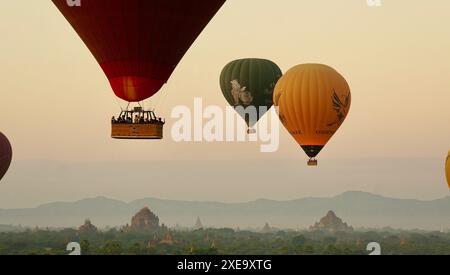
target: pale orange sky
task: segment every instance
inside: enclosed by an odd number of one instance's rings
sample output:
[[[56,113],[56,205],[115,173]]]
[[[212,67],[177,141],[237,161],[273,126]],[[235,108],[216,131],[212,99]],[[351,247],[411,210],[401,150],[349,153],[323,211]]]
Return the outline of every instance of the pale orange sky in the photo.
[[[195,97],[202,97],[206,104],[227,105],[221,94],[218,80],[222,67],[232,60],[247,57],[267,58],[277,63],[284,72],[294,65],[304,63],[324,63],[337,69],[349,82],[353,97],[352,108],[347,121],[321,154],[322,159],[389,157],[404,158],[411,157],[444,158],[450,147],[450,104],[450,2],[446,0],[384,0],[381,7],[371,9],[364,0],[228,0],[179,65],[164,90],[166,94],[158,112],[168,118],[173,107],[181,104],[191,106]],[[272,154],[260,154],[258,144],[239,144],[175,143],[170,140],[171,119],[166,126],[166,141],[115,141],[110,138],[109,118],[119,112],[118,104],[106,78],[89,51],[50,0],[26,1],[10,1],[1,2],[0,17],[0,71],[1,103],[0,128],[10,139],[14,148],[14,161],[37,159],[77,161],[111,161],[175,159],[295,159],[303,166],[306,158],[303,152],[283,128],[280,152]]]

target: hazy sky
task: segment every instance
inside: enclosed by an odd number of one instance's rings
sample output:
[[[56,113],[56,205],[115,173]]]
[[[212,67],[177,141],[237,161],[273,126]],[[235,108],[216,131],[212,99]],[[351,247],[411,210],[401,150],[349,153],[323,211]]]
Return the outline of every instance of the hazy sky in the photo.
[[[180,63],[163,92],[159,113],[168,117],[173,107],[181,104],[192,106],[194,97],[202,97],[205,103],[226,106],[226,102],[221,94],[218,80],[222,67],[231,60],[246,57],[259,57],[273,60],[285,71],[297,64],[314,62],[327,64],[338,70],[349,82],[353,96],[352,109],[346,122],[321,155],[323,159],[390,157],[404,158],[411,157],[444,158],[450,147],[449,107],[450,97],[450,2],[446,0],[421,1],[417,0],[382,0],[382,7],[372,8],[363,0],[228,0]],[[112,161],[174,159],[293,159],[303,166],[306,157],[286,131],[282,129],[281,149],[275,154],[260,154],[257,144],[239,144],[173,143],[170,138],[171,119],[166,126],[167,138],[162,142],[144,141],[115,141],[110,138],[109,118],[121,110],[106,78],[89,51],[50,0],[26,1],[10,1],[1,2],[0,17],[0,66],[1,100],[0,130],[8,136],[13,144],[15,161],[35,159],[78,161]]]

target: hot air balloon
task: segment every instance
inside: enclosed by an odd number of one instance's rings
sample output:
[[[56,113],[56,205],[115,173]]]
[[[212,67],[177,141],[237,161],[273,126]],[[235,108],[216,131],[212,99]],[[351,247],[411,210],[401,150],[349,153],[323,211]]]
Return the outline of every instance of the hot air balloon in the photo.
[[[248,133],[254,133],[255,129],[252,129],[257,122],[273,105],[273,91],[277,82],[282,75],[280,68],[274,62],[263,59],[249,58],[251,59],[242,59],[233,61],[226,65],[222,71],[220,78],[220,85],[224,96],[230,105],[234,107],[241,107],[239,113],[245,120],[249,128]],[[252,117],[249,107],[253,107],[256,112]],[[248,112],[243,113],[244,110]]]
[[[310,158],[308,165],[313,166],[317,165],[316,157],[340,127],[348,115],[351,104],[351,94],[349,86],[344,78],[335,70],[329,66],[318,64],[306,64],[299,65],[289,70],[277,83],[274,93],[274,104],[279,107],[279,114],[280,120]]]
[[[450,151],[449,151],[446,161],[445,168],[446,166],[446,176],[449,187],[450,187]]]
[[[0,132],[0,181],[6,173],[10,165],[12,157],[12,149],[10,144],[7,138],[4,134]]]
[[[116,96],[128,102],[139,102],[149,98],[156,94],[167,81],[182,58],[193,43],[226,0],[106,0],[82,1],[80,6],[74,5],[65,0],[51,0],[70,23],[94,56],[107,77]],[[112,137],[117,138],[162,138],[162,120],[157,118],[153,112],[147,112],[138,107],[131,111],[127,111],[121,113],[117,120],[113,118],[113,130]]]

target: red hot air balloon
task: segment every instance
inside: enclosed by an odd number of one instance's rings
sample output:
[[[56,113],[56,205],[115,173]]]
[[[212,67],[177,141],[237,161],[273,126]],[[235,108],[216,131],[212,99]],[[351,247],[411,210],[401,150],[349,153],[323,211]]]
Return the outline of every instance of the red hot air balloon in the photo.
[[[10,144],[8,140],[4,134],[0,132],[0,181],[6,173],[10,165],[12,157],[12,149]]]
[[[168,80],[177,65],[193,43],[226,0],[83,0],[80,6],[69,5],[67,0],[51,0],[70,23],[92,53],[100,65],[109,80],[113,90],[117,97],[129,102],[136,102],[144,100],[154,95]]]
[[[227,0],[82,0],[80,6],[72,5],[66,0],[52,0],[57,7],[73,27],[97,60],[107,77],[116,96],[128,102],[138,102],[149,98],[156,94],[167,81],[180,61],[199,35],[225,2]],[[127,107],[126,111],[121,112],[118,122],[113,116],[111,137],[121,139],[162,139],[164,122],[161,118],[157,118],[153,111],[146,111],[139,107],[130,112]]]

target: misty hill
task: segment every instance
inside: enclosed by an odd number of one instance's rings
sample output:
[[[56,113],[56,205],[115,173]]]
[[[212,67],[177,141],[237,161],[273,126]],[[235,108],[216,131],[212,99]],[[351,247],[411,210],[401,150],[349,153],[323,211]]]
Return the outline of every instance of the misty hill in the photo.
[[[283,228],[306,228],[316,222],[330,210],[334,211],[346,222],[355,227],[381,228],[389,226],[395,228],[412,229],[438,230],[443,227],[450,228],[450,197],[431,201],[408,200],[389,198],[362,192],[348,192],[338,196],[329,198],[306,198],[289,201],[258,200],[245,203],[228,203],[175,201],[150,198],[138,200],[127,203],[102,197],[87,199],[75,202],[59,202],[42,205],[36,208],[24,209],[6,209],[0,210],[0,224],[9,224],[27,226],[54,227],[75,227],[81,225],[85,218],[90,218],[94,224],[101,227],[125,225],[130,222],[131,216],[143,207],[147,206],[160,217],[160,221],[170,226],[178,224],[182,226],[193,226],[199,215],[204,225],[209,227],[254,228],[260,228],[267,222],[276,227]]]
[[[259,198],[272,198],[278,200],[291,200],[307,196],[328,197],[350,190],[370,192],[396,198],[412,198],[424,200],[433,200],[450,194],[444,175],[444,159],[412,159],[368,158],[366,159],[322,159],[319,167],[311,169],[300,159],[190,160],[182,160],[87,162],[49,161],[38,160],[24,161],[15,161],[0,184],[0,208],[32,208],[47,202],[62,201],[73,201],[83,198],[92,198],[102,196],[128,202],[137,198],[153,197],[195,201],[245,202]]]

